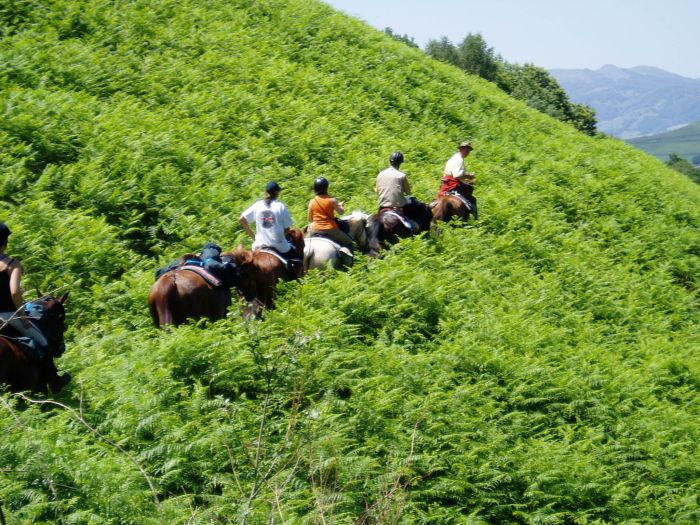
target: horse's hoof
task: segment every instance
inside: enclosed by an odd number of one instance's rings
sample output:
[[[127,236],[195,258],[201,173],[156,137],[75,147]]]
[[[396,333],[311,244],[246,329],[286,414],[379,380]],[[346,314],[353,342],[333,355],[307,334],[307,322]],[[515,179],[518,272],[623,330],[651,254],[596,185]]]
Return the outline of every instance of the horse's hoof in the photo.
[[[63,387],[70,383],[72,378],[69,373],[65,373],[59,376],[58,376],[48,384],[53,393],[59,393]]]

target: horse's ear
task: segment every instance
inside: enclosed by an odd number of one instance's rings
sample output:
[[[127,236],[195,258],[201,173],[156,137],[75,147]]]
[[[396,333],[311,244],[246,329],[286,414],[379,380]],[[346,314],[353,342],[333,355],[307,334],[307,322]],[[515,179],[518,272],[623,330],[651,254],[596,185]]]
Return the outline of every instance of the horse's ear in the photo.
[[[67,292],[58,299],[61,304],[65,304],[66,301],[68,297],[69,293],[70,292]]]
[[[244,248],[243,244],[239,244],[235,251],[235,257],[237,264],[242,265],[246,265],[252,263],[253,257],[252,251],[249,251]]]

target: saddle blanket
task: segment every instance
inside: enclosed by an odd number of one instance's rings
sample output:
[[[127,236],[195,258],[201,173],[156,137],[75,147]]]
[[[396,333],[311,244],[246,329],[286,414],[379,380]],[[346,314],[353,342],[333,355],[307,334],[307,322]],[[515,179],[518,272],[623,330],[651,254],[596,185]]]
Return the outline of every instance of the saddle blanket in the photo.
[[[178,268],[178,269],[190,271],[197,274],[205,280],[206,282],[215,287],[222,286],[223,282],[218,278],[209,272],[205,269],[199,266],[191,265],[185,265]]]
[[[454,191],[450,191],[443,194],[446,195],[453,196],[459,198],[465,205],[470,212],[472,209],[472,205],[466,198],[466,197],[458,192]]]
[[[409,219],[408,219],[397,212],[393,210],[388,210],[383,212],[383,215],[391,215],[399,219],[405,227],[412,231],[416,229]]]
[[[342,245],[340,245],[334,241],[326,237],[320,236],[313,236],[305,239],[307,242],[312,240],[314,241],[319,240],[325,242],[329,244],[337,250],[340,250],[341,246]]]
[[[269,254],[275,256],[285,267],[286,268],[287,267],[287,263],[288,261],[277,252],[273,250],[264,248],[261,248],[257,251]]]

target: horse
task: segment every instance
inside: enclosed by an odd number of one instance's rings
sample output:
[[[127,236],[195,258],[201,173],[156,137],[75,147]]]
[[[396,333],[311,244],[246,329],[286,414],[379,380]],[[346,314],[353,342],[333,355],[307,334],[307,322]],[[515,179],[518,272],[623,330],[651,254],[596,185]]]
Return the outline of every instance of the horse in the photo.
[[[321,236],[305,237],[304,258],[304,267],[305,271],[316,268],[319,269],[330,267],[337,269],[342,269],[352,266],[352,260],[347,261],[350,257],[340,253],[338,244]],[[360,211],[355,211],[351,214],[341,218],[348,226],[348,234],[359,248],[361,252],[366,253],[368,248],[367,224],[368,214]]]
[[[412,224],[410,228],[404,219],[393,210],[382,210],[368,219],[369,231],[368,239],[370,256],[377,256],[379,251],[385,248],[387,244],[395,242],[402,238],[413,236],[429,230],[433,216],[429,206],[411,197],[403,209],[404,218],[410,219]]]
[[[71,380],[68,373],[59,376],[53,360],[61,356],[65,350],[64,332],[65,328],[65,313],[64,304],[67,298],[68,293],[58,298],[51,296],[44,296],[29,303],[27,308],[41,314],[35,323],[45,336],[48,344],[47,349],[47,355],[40,359],[31,359],[13,338],[6,335],[0,337],[0,384],[6,384],[12,392],[28,391],[48,395],[48,387],[56,393]]]
[[[200,275],[189,270],[181,269],[174,269],[164,274],[154,283],[148,295],[148,304],[150,313],[155,325],[161,327],[171,324],[177,326],[183,324],[189,319],[197,320],[205,318],[213,322],[226,317],[228,308],[232,304],[231,289],[227,286],[221,285],[215,286]]]
[[[432,209],[432,223],[447,222],[456,217],[466,223],[472,211],[471,206],[465,198],[454,194],[445,194],[440,196],[436,199],[436,203]]]
[[[225,255],[231,256],[239,267],[241,274],[241,285],[240,290],[246,301],[254,303],[254,314],[259,315],[259,306],[270,309],[274,308],[274,299],[277,281],[281,279],[288,281],[300,278],[303,272],[302,263],[295,267],[285,263],[279,256],[264,249],[257,249],[253,251],[245,250],[241,244],[236,250]],[[293,228],[288,231],[286,236],[299,256],[300,264],[303,257],[305,243],[302,229]]]

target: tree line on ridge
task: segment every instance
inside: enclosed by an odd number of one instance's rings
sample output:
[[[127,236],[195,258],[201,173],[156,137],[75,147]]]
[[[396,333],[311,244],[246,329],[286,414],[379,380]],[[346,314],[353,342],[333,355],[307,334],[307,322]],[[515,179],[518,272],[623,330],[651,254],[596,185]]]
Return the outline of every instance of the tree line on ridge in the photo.
[[[588,105],[574,103],[569,100],[567,94],[554,77],[543,68],[530,63],[522,65],[509,63],[489,47],[480,33],[468,33],[461,42],[455,45],[445,36],[428,42],[424,50],[426,54],[440,61],[454,65],[467,72],[494,83],[505,92],[517,99],[525,101],[528,105],[541,112],[572,125],[581,132],[594,137],[598,132],[595,110]],[[420,48],[412,37],[396,33],[389,27],[383,31],[393,38],[415,48]]]

